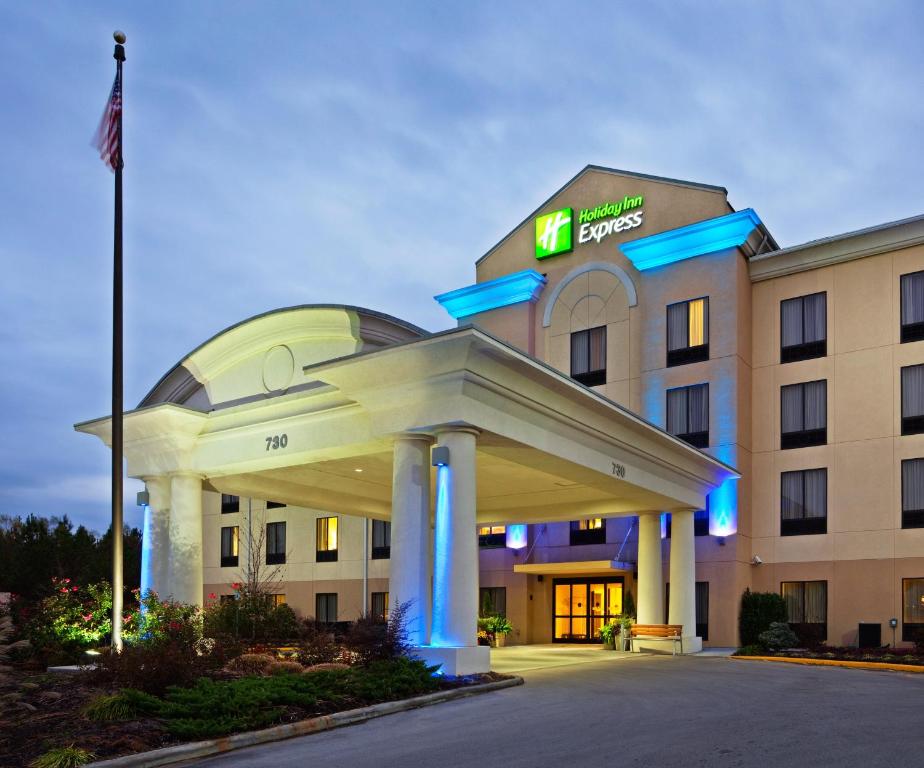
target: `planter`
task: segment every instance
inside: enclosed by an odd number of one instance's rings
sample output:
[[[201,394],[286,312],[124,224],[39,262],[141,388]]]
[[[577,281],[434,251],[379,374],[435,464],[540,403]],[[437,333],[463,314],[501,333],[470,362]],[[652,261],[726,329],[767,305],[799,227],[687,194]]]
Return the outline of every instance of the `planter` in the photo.
[[[603,645],[603,649],[609,651],[616,651],[616,643],[615,639],[613,639],[608,641],[604,639]]]
[[[495,635],[494,647],[504,647],[506,643],[506,634],[500,633]]]

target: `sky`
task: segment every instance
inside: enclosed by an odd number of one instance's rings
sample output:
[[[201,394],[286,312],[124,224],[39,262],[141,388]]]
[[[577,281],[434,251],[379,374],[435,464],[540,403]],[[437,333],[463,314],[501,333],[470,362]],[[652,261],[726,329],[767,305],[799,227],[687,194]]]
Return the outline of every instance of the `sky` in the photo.
[[[178,2],[0,2],[0,418],[0,515],[65,515],[100,532],[109,521],[109,450],[95,438],[74,432],[73,424],[110,413],[112,175],[89,145],[113,81],[112,30],[125,30],[125,403],[133,408],[165,371],[208,337],[235,322],[270,309],[304,303],[348,303],[392,314],[434,331],[454,324],[431,296],[474,282],[474,261],[584,166],[595,164],[725,186],[735,208],[753,207],[782,246],[924,213],[924,46],[924,3],[863,1],[527,3]],[[135,480],[126,485],[126,522],[139,525]]]

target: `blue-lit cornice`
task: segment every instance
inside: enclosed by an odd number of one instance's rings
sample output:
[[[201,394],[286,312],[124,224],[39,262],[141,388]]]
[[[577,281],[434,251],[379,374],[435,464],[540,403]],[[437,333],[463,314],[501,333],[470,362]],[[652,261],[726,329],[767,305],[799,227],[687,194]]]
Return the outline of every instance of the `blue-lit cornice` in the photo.
[[[641,271],[683,260],[743,245],[754,230],[762,224],[754,209],[749,208],[734,213],[685,226],[621,244],[620,249],[637,269]]]
[[[538,297],[546,283],[546,278],[531,268],[489,281],[454,290],[434,297],[454,319],[458,319],[475,314],[526,301],[533,301]]]

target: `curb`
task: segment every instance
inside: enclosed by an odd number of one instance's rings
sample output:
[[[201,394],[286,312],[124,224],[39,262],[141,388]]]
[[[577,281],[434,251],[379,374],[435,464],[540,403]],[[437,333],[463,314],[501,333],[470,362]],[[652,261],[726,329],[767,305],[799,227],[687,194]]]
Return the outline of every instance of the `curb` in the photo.
[[[522,677],[517,676],[510,679],[448,690],[402,700],[382,703],[255,731],[240,733],[220,738],[178,745],[86,764],[83,768],[153,768],[205,757],[261,744],[278,741],[360,723],[383,716],[479,694],[521,685],[525,682]]]
[[[822,666],[831,666],[848,668],[917,673],[924,673],[924,666],[903,664],[823,659],[790,658],[786,657],[752,656],[730,656],[729,658],[737,660],[746,660],[777,662]]]

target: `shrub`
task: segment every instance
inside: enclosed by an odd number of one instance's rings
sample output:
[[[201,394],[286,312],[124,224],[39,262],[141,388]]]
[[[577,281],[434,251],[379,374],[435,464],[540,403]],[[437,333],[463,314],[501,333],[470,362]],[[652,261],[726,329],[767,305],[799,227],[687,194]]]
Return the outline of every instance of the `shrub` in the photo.
[[[135,643],[147,643],[174,640],[192,645],[203,637],[203,622],[202,609],[195,605],[186,604],[170,600],[162,600],[154,591],[149,591],[140,598],[140,610],[131,632],[124,634],[125,641]]]
[[[61,747],[50,750],[29,763],[31,768],[75,768],[91,761],[95,756],[89,752],[72,746]]]
[[[267,654],[247,653],[231,660],[226,666],[225,669],[230,672],[245,675],[254,675],[259,676],[267,673],[267,671],[276,661],[273,656]]]
[[[323,625],[312,622],[306,622],[303,631],[304,636],[299,645],[297,660],[305,666],[311,666],[321,664],[337,662],[343,658],[343,650],[337,642],[333,633]]]
[[[746,589],[742,596],[739,620],[739,628],[740,642],[742,646],[756,645],[760,643],[759,637],[761,633],[767,631],[772,623],[776,622],[785,623],[787,619],[787,613],[785,603],[782,597],[775,593],[756,593]]]
[[[303,668],[303,673],[307,674],[311,673],[328,671],[343,670],[349,669],[349,665],[342,663],[335,663],[327,663],[317,664]]]
[[[118,721],[132,719],[137,715],[137,710],[128,699],[119,694],[113,695],[100,695],[91,700],[83,709],[84,716],[93,721]]]
[[[301,635],[301,626],[298,618],[290,606],[286,604],[274,605],[272,595],[259,588],[236,584],[237,591],[234,600],[212,602],[206,608],[204,614],[205,623],[204,630],[207,636],[232,638],[254,642],[278,643],[295,641]]]
[[[761,646],[754,644],[756,645],[748,645],[740,648],[732,655],[739,656],[760,656],[764,654],[764,650]]]
[[[53,579],[53,592],[40,603],[32,615],[26,629],[30,644],[42,658],[64,662],[80,660],[84,650],[103,643],[111,633],[112,589],[108,582],[80,586],[66,579]],[[123,617],[126,625],[132,621],[131,613]]]
[[[271,675],[292,674],[300,673],[305,669],[302,665],[296,661],[275,661],[267,668],[267,672]]]
[[[387,622],[368,614],[353,622],[348,629],[344,642],[345,646],[355,657],[358,664],[367,665],[377,661],[396,659],[407,654],[409,647],[406,626],[406,618],[411,602],[404,602],[393,607]]]
[[[773,622],[766,631],[762,632],[759,636],[759,642],[762,647],[772,650],[780,650],[797,646],[799,642],[798,638],[788,624],[784,622]]]

